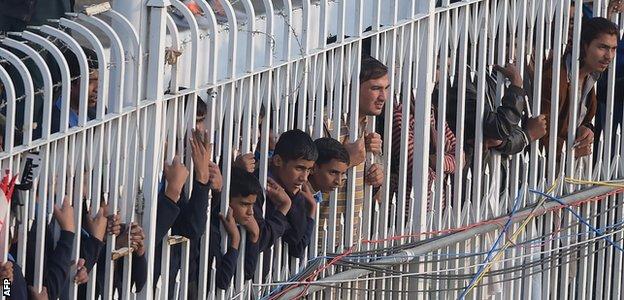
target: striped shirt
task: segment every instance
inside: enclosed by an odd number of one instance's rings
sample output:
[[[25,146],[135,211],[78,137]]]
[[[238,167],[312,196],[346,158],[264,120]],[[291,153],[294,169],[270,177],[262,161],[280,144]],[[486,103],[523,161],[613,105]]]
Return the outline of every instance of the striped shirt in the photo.
[[[398,193],[399,173],[401,146],[401,132],[403,124],[403,119],[402,112],[403,106],[402,103],[394,106],[393,121],[392,141],[391,178],[390,187],[392,193]],[[443,170],[444,174],[451,174],[455,171],[456,163],[455,159],[456,139],[452,131],[445,121],[444,159]],[[410,194],[412,186],[412,178],[414,143],[414,115],[412,109],[410,114],[409,123],[407,151],[408,156],[407,161],[407,173],[406,196]],[[430,155],[435,155],[437,146],[437,132],[436,111],[432,108],[430,119],[430,147],[429,151]],[[435,165],[430,165],[428,171],[428,180],[427,209],[431,210],[431,202],[433,185],[437,176],[435,169]],[[444,207],[445,203],[441,205]]]
[[[340,221],[342,215],[345,225],[347,222],[346,210],[347,204],[354,205],[354,218],[352,223],[353,227],[353,241],[356,242],[360,239],[360,230],[361,216],[363,208],[364,192],[364,174],[367,167],[365,162],[355,166],[356,170],[355,183],[355,191],[353,199],[350,201],[347,200],[347,183],[338,189],[336,201],[336,216],[335,239],[335,244],[337,248],[345,248],[351,245],[345,245],[345,241],[343,241],[344,229]],[[350,132],[347,121],[343,119],[341,123],[340,134],[338,138],[334,137],[333,127],[330,121],[325,120],[325,136],[335,138],[343,144],[348,142]],[[330,201],[324,201],[319,205],[320,217],[318,223],[321,226],[325,221],[329,227],[330,205]],[[359,124],[359,132],[358,137],[363,136],[366,123],[364,122]],[[324,194],[323,199],[330,199],[330,194]],[[319,232],[319,243],[322,239],[322,232]],[[336,249],[326,249],[331,252]]]

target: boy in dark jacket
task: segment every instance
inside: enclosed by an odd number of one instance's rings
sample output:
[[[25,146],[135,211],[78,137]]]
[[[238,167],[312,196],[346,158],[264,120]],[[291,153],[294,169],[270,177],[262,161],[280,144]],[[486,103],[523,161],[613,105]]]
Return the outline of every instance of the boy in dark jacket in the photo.
[[[174,158],[172,165],[166,166],[164,171],[166,186],[159,194],[157,215],[155,277],[157,278],[161,271],[162,242],[168,230],[172,229],[172,235],[178,235],[188,238],[191,242],[198,241],[204,233],[207,216],[208,194],[210,190],[221,191],[221,176],[217,165],[210,160],[211,146],[206,132],[202,133],[193,130],[193,136],[190,140],[195,174],[192,192],[190,198],[186,198],[183,192],[184,185],[189,174],[185,166],[180,163],[179,157]],[[171,248],[169,282],[170,289],[175,286],[175,274],[181,265],[181,250],[178,244]],[[198,262],[189,262],[189,285],[196,280],[192,275],[197,274]],[[198,255],[191,254],[191,258]],[[173,293],[168,293],[171,298]]]
[[[267,201],[267,217],[283,213],[274,203],[282,203],[291,202],[290,208],[286,214],[287,226],[282,240],[288,244],[289,253],[290,257],[302,258],[310,240],[315,223],[316,202],[307,184],[308,177],[318,156],[318,152],[314,143],[308,134],[300,130],[290,130],[281,135],[276,145],[269,172],[269,177],[267,187],[267,197],[273,201]],[[256,202],[257,206],[263,204]]]
[[[218,289],[227,289],[235,273],[241,237],[237,225],[243,226],[246,230],[244,276],[245,280],[251,279],[255,270],[258,256],[258,243],[260,235],[260,230],[254,214],[254,204],[263,197],[262,187],[254,175],[238,168],[232,168],[229,207],[226,218],[221,212],[218,198],[213,198],[211,213],[211,218],[209,252],[209,265],[216,259],[216,275],[215,282]],[[221,250],[221,240],[220,223],[222,224],[229,238],[227,250],[224,254]]]

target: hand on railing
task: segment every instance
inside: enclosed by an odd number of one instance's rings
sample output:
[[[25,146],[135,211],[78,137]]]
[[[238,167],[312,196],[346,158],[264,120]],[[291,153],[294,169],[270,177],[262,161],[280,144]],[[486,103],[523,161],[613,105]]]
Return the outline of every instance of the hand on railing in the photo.
[[[234,162],[234,166],[235,166],[250,173],[254,172],[255,168],[255,158],[253,153],[246,153],[248,154],[243,154],[238,156]]]
[[[382,141],[381,135],[375,132],[372,132],[365,135],[365,144],[366,152],[370,152],[374,154],[375,155],[381,155],[383,142]]]
[[[613,14],[620,13],[622,13],[624,10],[624,5],[622,2],[622,0],[611,0],[609,3],[607,11],[608,13],[608,17],[610,20],[613,16]]]
[[[34,286],[28,286],[29,295],[28,299],[35,300],[47,300],[49,299],[47,291],[47,288],[44,286],[42,286],[42,288],[41,292],[37,292]]]
[[[381,186],[383,183],[384,172],[382,166],[376,163],[370,166],[366,174],[365,179],[366,184],[368,184],[376,188]]]
[[[577,131],[576,139],[574,145],[575,153],[575,157],[577,158],[589,155],[591,154],[591,147],[593,143],[594,139],[594,134],[592,130],[582,124]]]
[[[181,162],[179,156],[175,156],[173,161],[171,165],[165,165],[164,172],[167,184],[165,194],[168,198],[177,203],[179,199],[182,189],[189,175],[189,171]]]
[[[236,225],[233,215],[232,210],[228,208],[227,219],[223,214],[219,213],[219,217],[224,228],[226,232],[230,238],[230,246],[234,249],[238,249],[240,241],[240,233]]]
[[[211,161],[209,162],[210,176],[210,188],[215,191],[219,191],[219,193],[222,189],[223,181],[222,175],[219,168],[217,164]]]
[[[107,231],[107,223],[108,205],[103,202],[99,210],[96,215],[92,218],[90,215],[86,216],[86,228],[89,233],[94,237],[99,240],[103,242],[105,241],[105,235]]]
[[[89,276],[85,266],[85,259],[82,258],[81,257],[75,265],[76,267],[76,274],[74,277],[74,282],[79,285],[88,282],[89,278]]]
[[[209,137],[207,131],[201,132],[193,129],[191,136],[189,140],[191,147],[191,153],[194,165],[195,176],[196,176],[195,180],[203,184],[208,184],[210,177],[210,161],[212,149],[212,146],[209,141]]]
[[[145,252],[144,242],[145,238],[145,235],[143,230],[141,226],[140,226],[136,223],[133,222],[130,228],[130,244],[133,249],[134,249],[134,253],[139,256],[143,256]]]
[[[134,222],[130,226],[126,226],[126,229],[121,232],[117,241],[117,246],[116,248],[120,249],[128,247],[128,242],[130,242],[130,247],[134,248],[133,252],[137,255],[140,256],[144,255],[145,251],[144,244],[145,235],[143,230],[141,226]]]
[[[526,129],[527,129],[529,137],[531,141],[535,141],[541,138],[546,135],[547,131],[547,125],[546,116],[542,114],[538,116],[530,118],[527,121]]]
[[[267,178],[267,186],[266,191],[267,197],[281,213],[285,216],[290,209],[292,203],[290,198],[284,189],[276,182],[271,178]]]
[[[121,234],[122,230],[121,219],[119,215],[120,214],[112,214],[114,215],[109,215],[107,218],[107,225],[106,230],[107,234],[119,236]]]
[[[75,232],[74,215],[73,208],[68,197],[64,196],[61,208],[55,205],[53,215],[60,227],[62,231]]]
[[[350,160],[350,167],[359,165],[365,161],[366,155],[365,137],[360,137],[353,143],[345,143],[344,145],[346,149],[349,154]]]

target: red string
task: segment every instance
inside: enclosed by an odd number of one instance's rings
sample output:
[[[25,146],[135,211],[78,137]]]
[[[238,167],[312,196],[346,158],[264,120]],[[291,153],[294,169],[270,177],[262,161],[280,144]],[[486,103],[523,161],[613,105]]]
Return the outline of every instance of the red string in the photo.
[[[315,279],[318,274],[329,267],[350,254],[355,250],[356,246],[354,245],[349,249],[341,254],[335,257],[328,263],[320,267],[313,273],[308,276],[300,281],[307,281],[313,279]],[[271,300],[276,299],[280,297],[289,291],[303,284],[304,283],[300,283],[292,285],[274,296],[269,299]],[[303,291],[293,298],[296,299],[302,297],[305,293],[309,287],[310,283],[305,283],[306,287]]]
[[[436,235],[452,233],[474,228],[482,225],[491,224],[495,224],[500,225],[506,217],[484,221],[460,227],[440,230],[436,231],[421,232],[421,233],[406,235],[395,236],[383,239],[371,240],[363,240],[362,243],[372,243],[372,244],[398,240],[408,238],[419,237],[423,235]],[[590,198],[576,201],[569,204],[569,206],[573,206],[577,207],[583,204],[602,200],[607,197],[621,193],[624,189],[624,188],[618,188],[608,193]],[[546,213],[560,210],[566,206],[563,205],[557,205],[541,213],[533,213],[526,217],[542,215]]]
[[[486,224],[499,224],[507,217],[503,217],[497,219],[479,222],[461,227],[447,229],[436,231],[423,232],[415,234],[395,236],[383,239],[373,240],[362,240],[362,243],[380,243],[414,237],[418,237],[422,235],[437,235],[447,233],[452,233],[469,229]],[[319,273],[326,269],[353,252],[356,246],[354,244],[350,249],[335,257],[328,263],[320,267],[300,282],[292,285],[270,298],[270,300],[277,299],[289,291],[294,289],[305,284],[305,288],[293,298],[296,299],[301,298],[307,291],[311,283],[306,281],[315,279]],[[610,196],[618,194],[624,191],[624,188],[618,188],[608,193],[590,198],[577,201],[570,203],[569,206],[575,206],[577,207],[590,202],[600,201]],[[559,215],[558,211],[562,210],[566,205],[558,205],[539,213],[531,213],[526,217],[532,217],[545,214],[552,211],[557,216]],[[540,247],[553,240],[560,231],[561,229],[559,222],[555,222],[555,230],[551,235],[550,239],[538,245],[528,246],[529,247]]]

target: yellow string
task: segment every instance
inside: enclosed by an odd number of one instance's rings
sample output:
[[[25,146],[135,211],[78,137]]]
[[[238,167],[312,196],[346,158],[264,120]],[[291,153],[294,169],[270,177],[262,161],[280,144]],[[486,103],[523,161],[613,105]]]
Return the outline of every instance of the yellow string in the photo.
[[[607,182],[599,181],[583,180],[571,178],[567,177],[569,178],[565,178],[566,183],[582,185],[588,184],[600,186],[604,186],[615,187],[624,188],[624,184],[618,183]]]
[[[535,210],[543,205],[547,198],[542,196],[542,197],[538,203],[533,209],[527,218],[523,222],[517,230],[513,233],[511,237],[489,262],[486,265],[483,272],[479,275],[472,285],[468,287],[468,292],[467,290],[466,295],[480,282],[492,266],[492,265],[505,251],[513,242],[517,237],[524,229],[532,219],[534,215]],[[557,184],[556,180],[547,191],[548,195],[549,194],[556,189]]]

